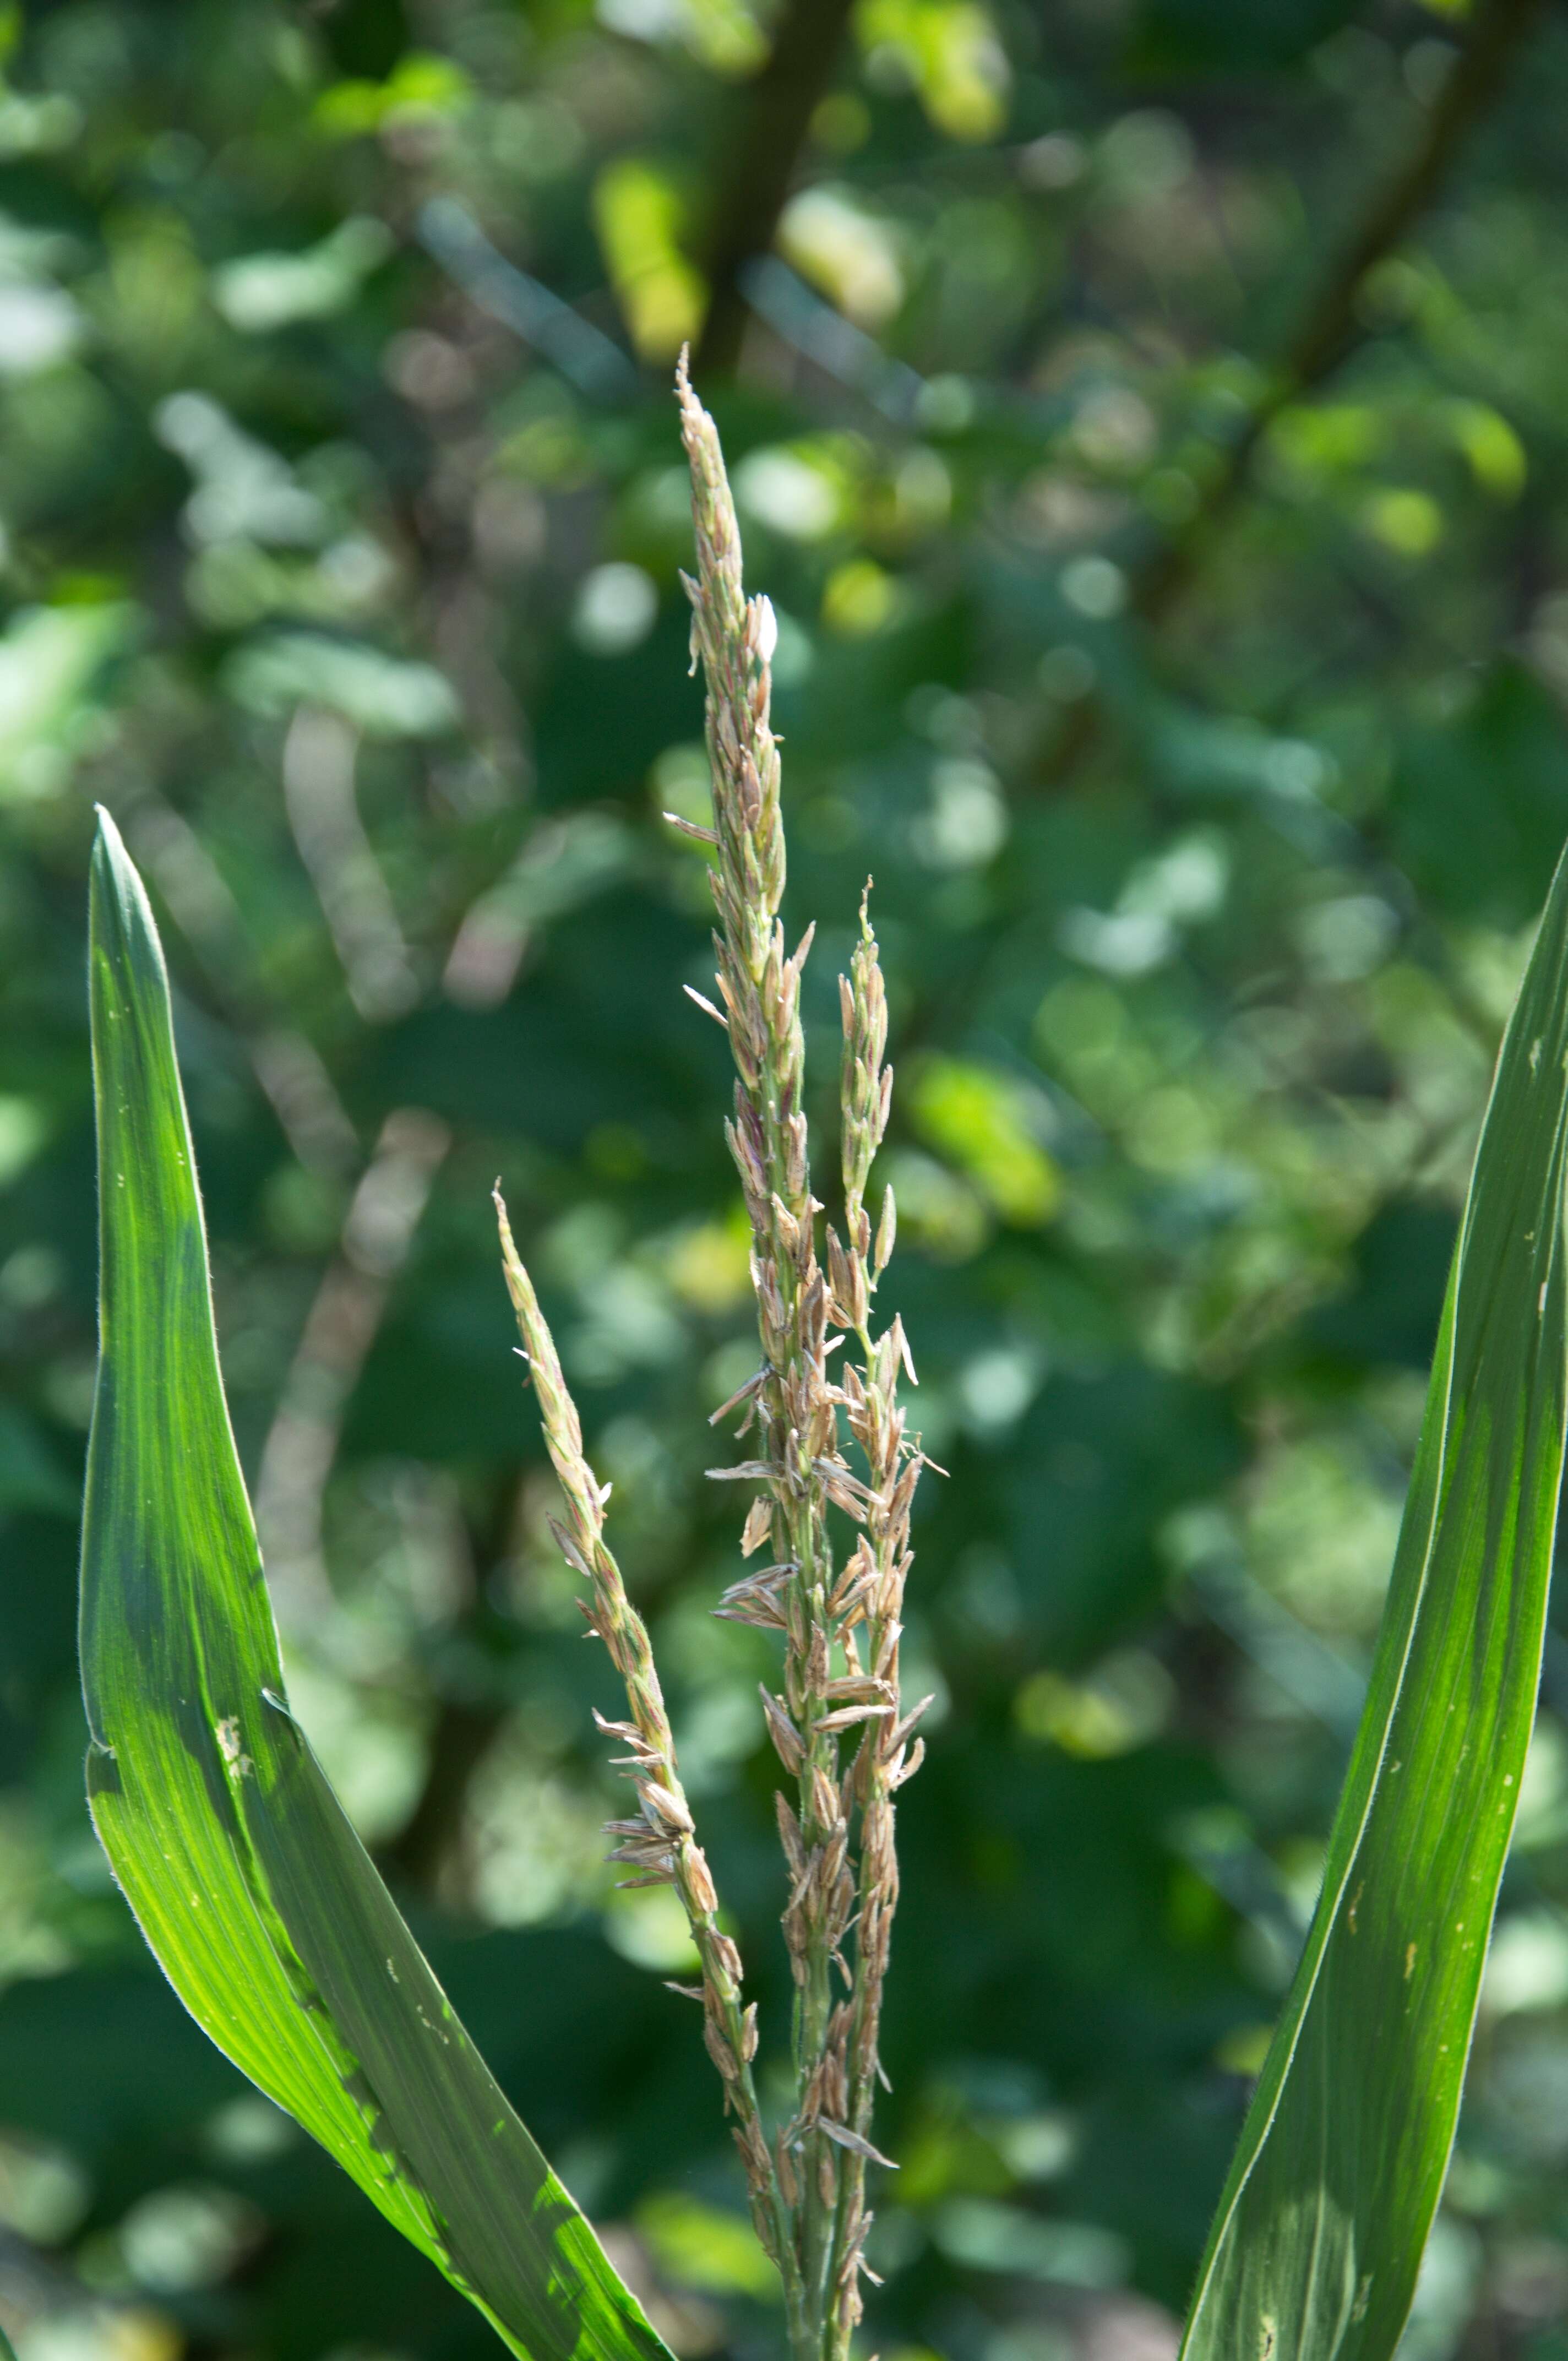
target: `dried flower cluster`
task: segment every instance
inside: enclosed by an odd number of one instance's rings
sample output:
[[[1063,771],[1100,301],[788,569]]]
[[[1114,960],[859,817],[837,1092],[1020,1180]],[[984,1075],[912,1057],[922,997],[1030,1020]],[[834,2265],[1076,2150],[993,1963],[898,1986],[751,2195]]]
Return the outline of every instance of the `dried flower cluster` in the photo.
[[[762,1357],[754,1376],[713,1417],[740,1411],[756,1455],[711,1474],[757,1486],[740,1539],[748,1559],[766,1545],[769,1562],[729,1588],[717,1611],[783,1638],[781,1689],[762,1691],[767,1728],[795,1794],[775,1798],[791,1887],[783,1922],[794,1976],[795,2109],[767,2140],[752,2081],[756,2011],[741,2004],[740,1956],[718,1927],[713,1883],[693,1832],[647,1636],[603,1539],[604,1497],[583,1456],[579,1425],[545,1324],[500,1213],[505,1265],[570,1521],[556,1533],[568,1562],[593,1586],[588,1615],[626,1681],[631,1720],[605,1726],[626,1741],[641,1816],[611,1826],[617,1860],[680,1894],[702,1962],[706,2037],[733,2112],[758,2233],[781,2271],[796,2361],[842,2360],[861,2310],[867,2162],[884,2162],[871,2143],[880,2015],[897,1885],[893,1798],[923,1751],[899,1695],[899,1647],[913,1496],[922,1459],[897,1398],[901,1373],[915,1377],[900,1320],[872,1338],[872,1302],[893,1246],[896,1215],[888,1191],[874,1238],[864,1196],[890,1111],[886,997],[865,904],[850,977],[841,978],[843,1238],[827,1227],[824,1271],[808,1160],[799,993],[811,932],[787,955],[780,917],[785,872],[779,758],[769,719],[774,620],[767,599],[744,597],[736,520],[715,427],[692,393],[683,365],[678,381],[684,440],[691,467],[698,571],[690,581],[693,650],[706,675],[714,828],[674,822],[710,849],[720,1006],[691,994],[727,1030],[738,1073],[729,1139],[746,1203]],[[830,1509],[856,1528],[843,1565],[835,1565]]]

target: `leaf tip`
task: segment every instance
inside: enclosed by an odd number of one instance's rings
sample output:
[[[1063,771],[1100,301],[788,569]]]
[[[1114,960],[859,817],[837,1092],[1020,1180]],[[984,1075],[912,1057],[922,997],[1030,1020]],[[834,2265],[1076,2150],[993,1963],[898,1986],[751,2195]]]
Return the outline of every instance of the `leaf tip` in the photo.
[[[115,875],[131,866],[118,826],[107,807],[98,802],[93,807],[96,822],[96,829],[92,859],[94,872]]]

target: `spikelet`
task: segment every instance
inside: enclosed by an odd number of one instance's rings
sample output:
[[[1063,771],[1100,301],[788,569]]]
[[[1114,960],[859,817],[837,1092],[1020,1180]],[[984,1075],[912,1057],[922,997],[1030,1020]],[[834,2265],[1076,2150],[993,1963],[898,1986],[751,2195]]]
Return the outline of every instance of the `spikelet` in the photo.
[[[755,2011],[741,2003],[741,1959],[731,1938],[718,1928],[718,1900],[679,1776],[675,1750],[646,1627],[627,1596],[619,1566],[604,1538],[604,1512],[610,1487],[599,1484],[584,1453],[581,1425],[553,1338],[516,1247],[499,1183],[494,1192],[504,1273],[525,1349],[549,1452],[564,1494],[568,1521],[551,1525],[569,1566],[592,1587],[592,1603],[581,1602],[626,1684],[630,1719],[615,1723],[595,1715],[600,1730],[630,1749],[620,1763],[638,1795],[639,1817],[608,1823],[607,1833],[617,1840],[607,1858],[635,1872],[625,1885],[667,1884],[680,1896],[699,1957],[710,2050],[722,2070],[727,2105],[734,2110],[742,2134],[741,2153],[761,2173],[751,2183],[754,2218],[769,2225],[762,2241],[774,2255],[784,2252],[785,2226],[770,2151],[763,2137],[750,2062],[756,2047]]]
[[[766,1546],[771,1562],[730,1584],[714,1611],[782,1641],[781,1676],[761,1688],[764,1724],[794,1796],[774,1798],[789,1883],[783,1925],[795,1988],[795,2112],[769,2143],[751,2081],[759,2026],[695,1831],[648,1639],[603,1536],[607,1493],[585,1460],[580,1422],[498,1196],[504,1264],[566,1514],[554,1529],[566,1562],[588,1587],[583,1612],[626,1682],[630,1719],[600,1726],[627,1751],[617,1760],[637,1795],[636,1813],[608,1827],[629,1884],[668,1883],[681,1895],[702,1965],[700,1984],[675,1987],[702,2001],[705,2042],[731,2111],[759,2235],[781,2270],[795,2361],[847,2361],[861,2301],[867,2165],[888,2165],[870,2138],[883,1991],[898,1889],[893,1796],[922,1757],[916,1725],[929,1701],[904,1709],[898,1662],[914,1492],[923,1461],[898,1396],[916,1372],[900,1318],[872,1337],[872,1306],[897,1231],[893,1191],[884,1191],[874,1232],[866,1199],[891,1106],[887,1003],[866,892],[849,976],[839,978],[842,1225],[823,1231],[810,1178],[799,992],[815,928],[788,950],[781,918],[786,870],[779,756],[769,713],[776,621],[767,598],[745,596],[738,526],[715,425],[691,391],[684,355],[677,377],[682,436],[691,469],[696,567],[688,580],[693,655],[705,675],[714,825],[673,824],[704,847],[715,905],[716,997],[686,988],[698,1011],[726,1032],[737,1077],[725,1137],[744,1199],[762,1362],[709,1421],[738,1414],[753,1455],[707,1471],[714,1479],[756,1486],[740,1541],[746,1560]],[[843,1565],[835,1567],[834,1534],[847,1534]]]
[[[757,1413],[758,1457],[722,1473],[763,1481],[741,1535],[748,1556],[773,1536],[781,1567],[731,1587],[718,1611],[785,1635],[783,1695],[762,1690],[767,1727],[784,1770],[799,1781],[798,1812],[779,1798],[780,1828],[792,1881],[784,1925],[796,1991],[796,2114],[775,2146],[776,2178],[806,2293],[811,2351],[843,2361],[861,2307],[866,2163],[883,2161],[869,2137],[890,1926],[897,1892],[891,1797],[920,1759],[908,1741],[923,1706],[905,1714],[898,1695],[898,1649],[918,1449],[906,1438],[898,1380],[916,1377],[901,1319],[872,1341],[871,1306],[894,1247],[897,1213],[889,1190],[873,1233],[865,1196],[889,1118],[893,1075],[885,1060],[889,1013],[866,891],[850,974],[839,980],[844,1041],[840,1085],[844,1229],[826,1232],[821,1268],[806,1137],[799,985],[812,929],[786,958],[780,913],[785,870],[778,753],[769,713],[774,619],[767,600],[744,596],[739,533],[716,430],[691,390],[683,360],[676,382],[692,480],[697,567],[690,581],[693,654],[706,674],[707,747],[713,781],[717,982],[738,1078],[728,1138],[746,1203],[763,1367],[744,1394]],[[841,1571],[834,1573],[827,1522],[830,1507],[860,1531]],[[839,1411],[865,1466],[861,1474],[839,1449]],[[852,1337],[837,1385],[828,1378],[828,1352]],[[830,1981],[835,1959],[850,1997],[835,2004]],[[853,1969],[839,1948],[857,1925]]]

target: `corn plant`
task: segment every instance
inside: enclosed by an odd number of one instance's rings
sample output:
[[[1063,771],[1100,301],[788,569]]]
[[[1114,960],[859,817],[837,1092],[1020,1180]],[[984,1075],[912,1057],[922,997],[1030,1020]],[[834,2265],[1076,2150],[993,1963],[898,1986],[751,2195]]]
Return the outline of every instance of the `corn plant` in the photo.
[[[737,1075],[728,1136],[747,1211],[761,1350],[756,1373],[726,1405],[751,1453],[712,1471],[746,1489],[741,1573],[716,1609],[774,1637],[781,1674],[762,1702],[785,1782],[776,1795],[793,1988],[788,2108],[770,2121],[753,2069],[761,2031],[685,1794],[649,1637],[611,1553],[606,1503],[554,1345],[497,1192],[503,1269],[565,1509],[556,1539],[627,1693],[626,1719],[603,1722],[632,1791],[610,1857],[680,1898],[701,1965],[696,2001],[762,2243],[778,2270],[792,2361],[847,2361],[861,2309],[869,2169],[892,2169],[872,2142],[879,2025],[897,1890],[894,1799],[923,1748],[899,1685],[899,1643],[920,1452],[899,1396],[915,1373],[899,1319],[876,1331],[873,1302],[895,1241],[892,1194],[871,1214],[871,1170],[890,1115],[886,1003],[867,904],[846,979],[837,1221],[812,1191],[798,994],[811,935],[786,950],[779,756],[769,721],[773,609],[743,593],[739,535],[716,432],[681,374],[681,421],[694,486],[693,651],[705,674],[714,826],[676,822],[705,849],[717,911],[718,1002],[692,995],[727,1032]],[[156,926],[137,874],[105,814],[93,860],[90,961],[101,1196],[101,1362],[88,1466],[81,1615],[92,1815],[118,1880],[179,1995],[218,2046],[313,2136],[520,2355],[550,2361],[652,2361],[665,2349],[468,2039],[337,1802],[293,1713],[219,1378],[203,1219]],[[1314,1921],[1251,2106],[1201,2269],[1183,2349],[1190,2361],[1387,2361],[1401,2331],[1451,2147],[1480,1980],[1531,1725],[1564,1437],[1568,1320],[1563,1255],[1563,1138],[1568,1116],[1568,872],[1560,871],[1503,1046],[1458,1244],[1393,1580]]]

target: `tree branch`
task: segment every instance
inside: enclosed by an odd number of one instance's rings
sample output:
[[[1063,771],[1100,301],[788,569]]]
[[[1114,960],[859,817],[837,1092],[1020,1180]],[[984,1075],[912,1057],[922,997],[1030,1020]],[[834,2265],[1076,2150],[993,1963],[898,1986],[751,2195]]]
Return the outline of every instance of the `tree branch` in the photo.
[[[424,1781],[409,1819],[381,1852],[382,1864],[426,1893],[433,1893],[458,1841],[473,1782],[505,1725],[509,1708],[499,1696],[475,1698],[448,1696],[442,1699],[432,1736]]]
[[[740,279],[747,263],[770,250],[814,113],[833,77],[853,0],[789,0],[779,20],[771,54],[735,109],[731,133],[715,179],[707,263],[710,300],[694,365],[696,374],[709,380],[734,368],[748,315]]]
[[[464,1840],[468,1802],[473,1784],[505,1728],[513,1702],[502,1677],[492,1688],[443,1687],[438,1664],[435,1683],[438,1702],[421,1791],[402,1828],[378,1851],[380,1864],[433,1897],[442,1892],[460,1907],[467,1903],[470,1867]],[[488,1602],[488,1581],[513,1546],[521,1498],[522,1474],[515,1465],[506,1466],[479,1511],[463,1514],[463,1551],[470,1594],[466,1614],[452,1634],[465,1655],[492,1656],[493,1610]]]
[[[1130,614],[1146,627],[1157,628],[1185,593],[1245,490],[1255,453],[1278,414],[1327,379],[1366,334],[1357,316],[1356,299],[1369,272],[1398,247],[1434,196],[1464,137],[1496,101],[1513,57],[1539,14],[1542,0],[1492,0],[1431,110],[1424,137],[1343,247],[1297,331],[1274,366],[1268,389],[1254,406],[1190,526],[1156,551],[1134,577]],[[1103,707],[1091,696],[1080,702],[1039,768],[1037,785],[1059,786],[1101,738],[1105,719]]]

